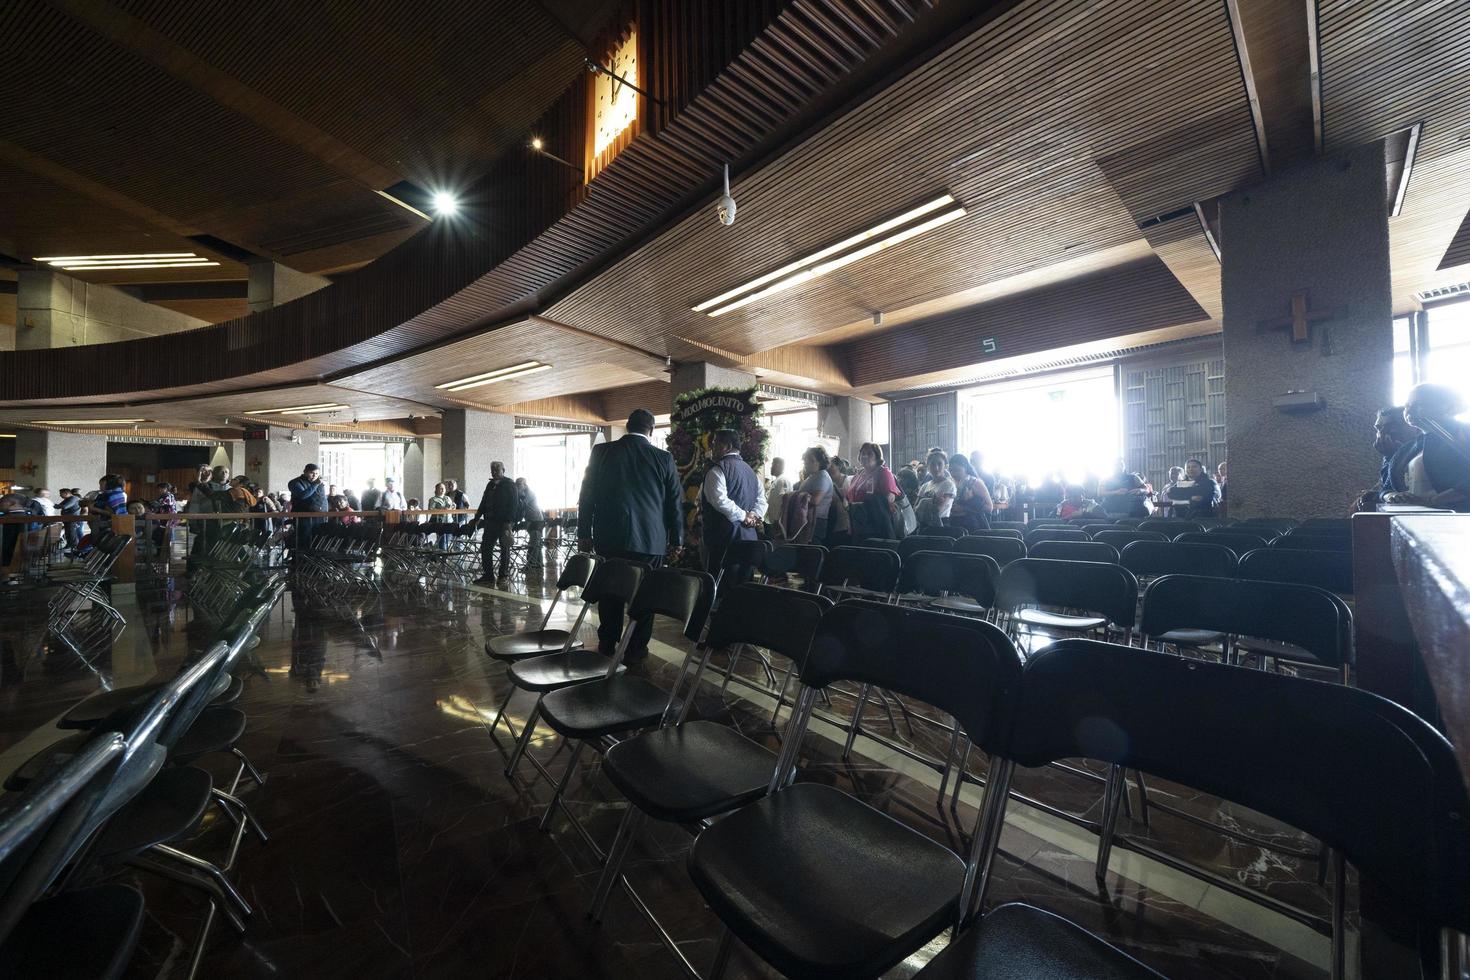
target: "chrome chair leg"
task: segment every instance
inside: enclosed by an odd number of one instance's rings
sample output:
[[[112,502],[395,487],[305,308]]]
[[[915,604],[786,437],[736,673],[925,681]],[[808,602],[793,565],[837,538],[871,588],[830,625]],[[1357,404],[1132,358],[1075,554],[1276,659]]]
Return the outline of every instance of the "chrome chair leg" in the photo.
[[[728,965],[733,937],[729,929],[725,928],[722,933],[710,973],[710,980],[722,980]]]
[[[253,835],[263,844],[269,843],[269,837],[247,804],[239,798],[216,787],[212,789],[212,793],[221,804],[230,804],[225,809],[230,812],[237,810],[246,823]]]
[[[860,689],[852,717],[847,729],[847,734],[841,758],[845,760],[850,759],[851,752],[861,723],[861,719],[870,691],[870,685],[864,683]]]
[[[502,719],[509,704],[517,689],[513,685],[500,704],[491,725],[489,726],[488,733],[493,740],[495,731]]]
[[[589,918],[594,922],[600,922],[612,891],[621,873],[633,840],[642,824],[644,815],[637,807],[630,804],[619,826],[611,846],[588,913]]]
[[[551,822],[565,790],[576,768],[577,762],[582,751],[586,744],[585,740],[577,740],[576,744],[571,753],[565,768],[556,786],[551,800],[539,824],[539,829],[544,832],[550,829]]]
[[[950,807],[952,813],[957,811],[958,803],[966,771],[972,744],[966,737],[964,750],[961,756],[956,773]]]
[[[508,778],[513,776],[521,757],[526,750],[531,740],[539,714],[540,696],[528,716],[521,735],[503,772]]]
[[[266,781],[266,777],[260,773],[246,755],[237,747],[232,746],[229,751],[233,755],[239,760],[244,769],[258,786],[264,786]]]
[[[251,907],[220,868],[209,862],[164,844],[158,844],[147,849],[148,853],[164,856],[178,863],[207,875],[209,879],[215,882],[232,905],[246,918],[254,914]]]
[[[1099,838],[1099,844],[1095,867],[1095,878],[1099,884],[1105,884],[1106,876],[1121,799],[1126,791],[1123,768],[1113,764],[1109,769],[1103,800],[1103,810]]]

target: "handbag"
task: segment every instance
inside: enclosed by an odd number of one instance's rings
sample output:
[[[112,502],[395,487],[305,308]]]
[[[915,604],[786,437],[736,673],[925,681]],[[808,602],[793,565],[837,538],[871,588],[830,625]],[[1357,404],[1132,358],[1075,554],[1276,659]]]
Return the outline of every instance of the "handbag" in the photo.
[[[894,518],[894,528],[897,538],[901,540],[914,533],[918,525],[917,515],[911,503],[906,495],[900,494],[893,504]]]

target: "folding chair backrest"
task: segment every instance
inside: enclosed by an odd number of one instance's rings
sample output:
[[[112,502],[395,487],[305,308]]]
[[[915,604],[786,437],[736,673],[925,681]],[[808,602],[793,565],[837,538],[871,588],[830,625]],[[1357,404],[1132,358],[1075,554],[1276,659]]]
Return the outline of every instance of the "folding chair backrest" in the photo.
[[[1297,520],[1290,518],[1250,518],[1233,522],[1230,526],[1245,528],[1261,528],[1271,530],[1278,534],[1283,533],[1298,525]]]
[[[571,556],[567,561],[563,570],[556,583],[557,591],[565,591],[572,588],[585,588],[593,572],[596,561],[593,556],[583,553],[578,553]]]
[[[1309,652],[1325,666],[1339,666],[1351,660],[1351,647],[1343,617],[1346,608],[1340,599],[1327,590],[1289,583],[1249,581],[1191,575],[1167,575],[1153,581],[1144,592],[1140,627],[1146,636],[1158,636],[1176,629],[1202,629],[1291,644]]]
[[[1262,548],[1250,552],[1241,557],[1237,570],[1237,577],[1257,581],[1287,582],[1318,587],[1343,595],[1352,595],[1354,589],[1351,553],[1342,551],[1314,551],[1279,548]]]
[[[771,575],[797,574],[810,586],[814,587],[820,578],[827,554],[827,549],[821,545],[777,544],[763,562],[761,570],[764,574]]]
[[[922,534],[909,537],[902,540],[896,550],[902,560],[906,560],[912,555],[921,551],[951,551],[955,546],[955,539],[946,536]]]
[[[1326,531],[1336,531],[1342,533],[1351,533],[1351,518],[1309,518],[1296,526],[1299,533],[1311,533],[1319,530]]]
[[[988,753],[1001,746],[1009,724],[1008,717],[1020,680],[1020,654],[1003,631],[982,620],[952,616],[913,608],[859,600],[838,605],[824,615],[800,678],[805,686],[819,689],[842,679],[870,684],[917,699],[954,716],[974,744]]]
[[[702,629],[714,595],[714,578],[706,572],[679,568],[656,568],[644,573],[628,612],[631,619],[640,621],[656,615],[666,616],[678,622],[688,638],[697,638]]]
[[[1183,533],[1204,531],[1204,526],[1200,522],[1173,518],[1150,518],[1142,521],[1138,526],[1138,530],[1147,530],[1160,532],[1171,538]]]
[[[827,556],[821,572],[822,585],[838,585],[849,584],[884,593],[892,592],[896,586],[901,566],[901,559],[898,553],[886,550],[843,546],[832,549]]]
[[[760,568],[773,547],[772,542],[765,540],[738,540],[731,543],[725,553],[722,563],[720,582],[722,588],[749,581],[751,576],[756,569]]]
[[[1352,553],[1352,538],[1335,534],[1315,535],[1284,534],[1271,542],[1270,547],[1283,549],[1306,550],[1325,550]]]
[[[1142,531],[1125,529],[1115,529],[1093,533],[1093,541],[1105,543],[1121,551],[1129,545],[1138,541],[1168,542],[1168,538],[1164,535],[1157,532]]]
[[[1176,536],[1175,542],[1183,544],[1205,544],[1222,546],[1228,548],[1238,556],[1248,551],[1267,546],[1270,539],[1260,535],[1248,533],[1211,532],[1188,532]]]
[[[897,587],[899,594],[919,594],[932,596],[953,595],[966,597],[987,609],[993,608],[1001,571],[998,563],[994,558],[984,555],[942,551],[924,551],[912,555],[904,562]]]
[[[899,551],[900,546],[903,542],[899,539],[865,538],[857,542],[858,547],[873,548],[878,548],[895,551]]]
[[[1028,556],[1036,558],[1046,558],[1066,560],[1117,563],[1119,559],[1119,551],[1112,545],[1095,541],[1039,541],[1028,549]]]
[[[169,749],[188,731],[211,698],[213,681],[232,655],[232,643],[217,642],[195,663],[179,674],[155,694],[146,712],[150,715],[159,710],[163,716],[158,722],[156,741]],[[139,723],[139,731],[146,735],[154,719]],[[138,736],[129,735],[130,747]]]
[[[833,604],[829,598],[795,590],[754,584],[741,584],[724,593],[711,619],[710,628],[704,639],[705,645],[713,649],[744,643],[778,652],[800,664],[806,656],[822,616]]]
[[[1024,541],[1025,534],[1019,530],[1008,528],[998,528],[992,527],[988,529],[981,529],[968,533],[965,538],[976,537],[994,537],[1011,538],[1015,540]]]
[[[1234,576],[1237,562],[1235,553],[1225,546],[1216,544],[1194,544],[1171,542],[1142,541],[1129,544],[1120,553],[1120,563],[1136,575],[1149,577],[1172,574],[1189,574],[1216,577],[1229,577]]]
[[[953,539],[959,539],[967,536],[967,532],[965,528],[952,525],[946,525],[942,526],[931,526],[926,529],[926,533],[931,536],[947,537]]]
[[[1077,526],[1095,540],[1096,534],[1103,532],[1116,530],[1116,526],[1111,523],[1096,523],[1091,517],[1085,522],[1079,522]]]
[[[644,565],[620,559],[604,559],[598,561],[583,591],[583,601],[589,603],[596,603],[606,599],[616,599],[622,602],[625,606],[631,602],[638,591],[641,580],[647,570]]]
[[[1138,584],[1133,574],[1120,565],[1091,562],[1079,562],[1028,557],[1008,564],[1002,571],[996,602],[998,608],[1010,611],[1027,604],[1085,610],[1106,617],[1116,628],[1131,629],[1136,622]]]
[[[88,835],[92,817],[125,752],[125,741],[119,733],[104,732],[88,740],[77,752],[23,790],[7,795],[0,811],[0,942],[4,941],[34,901],[41,897]],[[60,937],[50,937],[49,941],[65,941]]]
[[[1342,852],[1364,874],[1440,926],[1470,926],[1470,896],[1465,869],[1470,867],[1470,813],[1451,745],[1432,727],[1400,706],[1362,690],[1273,673],[1179,658],[1105,643],[1069,639],[1052,644],[1026,663],[1007,756],[1032,767],[1067,758],[1085,757],[1143,771],[1243,805],[1303,830]]]
[[[1028,527],[1024,522],[1014,521],[1004,521],[992,520],[990,523],[990,530],[1012,530],[1021,532],[1024,535]]]
[[[1056,528],[1048,527],[1031,531],[1026,534],[1025,539],[1028,548],[1042,541],[1089,541],[1090,537],[1087,533],[1079,528]]]
[[[959,553],[989,556],[1002,566],[1026,556],[1027,550],[1024,541],[1018,538],[1008,538],[973,535],[955,542],[955,552]]]

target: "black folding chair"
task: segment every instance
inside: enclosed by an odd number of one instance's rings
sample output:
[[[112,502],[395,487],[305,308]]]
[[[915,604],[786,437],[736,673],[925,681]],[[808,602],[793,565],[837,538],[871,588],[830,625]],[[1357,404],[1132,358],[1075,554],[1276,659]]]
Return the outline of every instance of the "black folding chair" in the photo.
[[[773,548],[772,542],[765,540],[738,540],[729,544],[715,578],[715,586],[718,590],[728,585],[742,584],[751,581],[756,571],[762,567]]]
[[[1165,542],[1169,540],[1166,536],[1157,532],[1141,531],[1126,529],[1117,529],[1097,532],[1093,536],[1093,541],[1107,544],[1117,549],[1120,553],[1129,545],[1139,541]]]
[[[1232,550],[1221,545],[1144,541],[1129,544],[1120,552],[1120,563],[1142,581],[1169,574],[1190,574],[1217,577],[1234,577],[1238,558]]]
[[[828,552],[824,546],[816,545],[777,543],[765,557],[759,570],[765,583],[794,574],[801,580],[801,588],[808,592],[816,592],[820,589],[821,575]]]
[[[610,658],[596,650],[572,649],[569,645],[588,609],[605,599],[616,600],[626,608],[637,592],[646,568],[640,564],[614,559],[607,559],[598,562],[583,592],[584,609],[561,652],[511,662],[507,675],[513,689],[536,693],[537,701],[529,714],[506,766],[505,776],[512,776],[521,757],[529,746],[538,719],[541,702],[547,693],[569,685],[594,680],[604,676],[609,668]],[[542,775],[550,775],[532,756],[532,764]],[[502,713],[509,702],[508,695],[501,707]],[[489,734],[494,739],[493,726]]]
[[[1166,575],[1155,580],[1144,591],[1140,629],[1147,640],[1180,646],[1201,645],[1187,640],[1170,640],[1181,631],[1201,631],[1230,639],[1223,652],[1227,663],[1243,659],[1242,652],[1252,652],[1265,659],[1335,671],[1343,684],[1349,684],[1353,653],[1351,639],[1351,615],[1345,603],[1331,592],[1314,586],[1187,575]]]
[[[1264,535],[1253,534],[1248,532],[1232,533],[1225,531],[1209,531],[1207,532],[1188,532],[1176,536],[1174,542],[1182,544],[1201,544],[1221,546],[1228,548],[1238,556],[1252,550],[1268,546],[1271,539]]]
[[[1079,562],[1027,557],[1011,563],[1003,569],[996,599],[996,607],[1006,618],[1010,635],[1019,642],[1019,630],[1070,633],[1116,633],[1130,643],[1137,614],[1137,581],[1132,573],[1120,565],[1097,562]]]
[[[1027,548],[1023,540],[1016,538],[1004,538],[981,535],[972,535],[955,542],[955,552],[967,554],[984,555],[990,557],[1002,566],[1027,555]]]
[[[672,693],[667,693],[650,680],[620,672],[621,661],[638,627],[659,615],[675,620],[688,639],[696,639],[702,632],[714,595],[715,582],[708,573],[688,569],[658,568],[644,574],[628,611],[627,622],[613,658],[606,659],[605,674],[597,679],[561,687],[542,696],[539,705],[540,716],[550,728],[574,746],[539,827],[548,830],[558,806],[565,810],[573,825],[600,860],[605,855],[561,801],[585,746],[657,725],[673,701],[685,671],[681,671]],[[685,670],[691,660],[686,656]]]
[[[1041,542],[1048,541],[1064,541],[1085,542],[1091,540],[1089,535],[1084,531],[1078,528],[1061,528],[1047,527],[1028,532],[1024,538],[1028,549]]]
[[[1271,541],[1270,547],[1291,550],[1320,551],[1337,551],[1351,554],[1352,549],[1352,540],[1350,536],[1343,536],[1333,533],[1322,535],[1309,534],[1305,535],[1288,533]]]
[[[1351,552],[1341,551],[1314,551],[1279,548],[1265,548],[1252,551],[1241,557],[1237,570],[1237,578],[1261,581],[1287,582],[1323,588],[1342,596],[1352,596],[1354,590]]]
[[[1319,530],[1334,531],[1351,534],[1351,518],[1309,518],[1296,526],[1299,531],[1309,533]]]
[[[1096,522],[1095,518],[1087,518],[1087,520],[1076,522],[1080,529],[1087,533],[1095,540],[1095,534],[1103,532],[1112,531],[1117,529],[1116,525],[1110,523],[1102,523]]]
[[[1298,526],[1298,521],[1291,518],[1250,518],[1232,522],[1230,526],[1240,528],[1256,528],[1268,530],[1277,535],[1285,533],[1294,527]]]
[[[1332,848],[1334,871],[1331,972],[1338,980],[1346,974],[1346,861],[1441,934],[1440,949],[1457,954],[1470,921],[1470,901],[1464,870],[1470,863],[1465,791],[1451,745],[1431,726],[1396,704],[1361,690],[1170,657],[1098,642],[1067,639],[1027,662],[1002,763],[986,795],[1006,784],[1013,764],[1034,768],[1065,758],[1086,758],[1109,764],[1111,776],[1095,873],[1100,880],[1107,871],[1125,768],[1145,772],[1250,808],[1310,834]],[[1005,905],[983,917],[917,975],[922,980],[991,976],[1148,977],[1131,958],[1071,923],[1062,924],[1030,906]],[[1458,976],[1461,965],[1454,954],[1441,961],[1442,976]],[[1158,853],[1140,842],[1124,844],[1145,854]],[[995,792],[1003,817],[1005,793]],[[976,906],[984,906],[983,880]]]
[[[1028,530],[1028,526],[1025,522],[1019,521],[1002,521],[992,520],[990,523],[990,530],[1009,530],[1018,531],[1024,534]]]
[[[973,531],[966,535],[966,538],[975,537],[993,537],[1010,538],[1015,540],[1024,541],[1025,534],[1021,531],[1013,529],[992,527],[992,528]],[[957,539],[955,547],[960,550],[959,541],[965,539]]]
[[[768,794],[701,831],[687,859],[691,878],[709,906],[727,927],[710,977],[722,977],[732,936],[788,977],[876,977],[893,967],[961,918],[964,899],[989,872],[977,855],[990,852],[1001,825],[990,817],[999,810],[999,798],[988,788],[967,859],[841,791],[815,782],[788,785],[818,691],[842,679],[884,687],[953,715],[969,738],[989,754],[1002,740],[1020,672],[1018,652],[1000,630],[982,621],[861,600],[840,604],[824,616],[801,674],[803,687]]]
[[[67,865],[99,823],[126,749],[123,734],[108,732],[89,739],[47,775],[9,800],[0,820],[0,975],[18,978],[74,978],[78,980],[112,980],[122,974],[138,941],[144,916],[144,897],[134,888],[118,884],[104,884],[78,889],[52,891]]]
[[[965,537],[968,533],[965,528],[953,525],[943,525],[939,526],[928,526],[923,529],[926,535],[946,537],[953,539],[959,539]]]
[[[1164,534],[1171,539],[1182,533],[1201,532],[1205,530],[1204,524],[1198,521],[1173,518],[1146,518],[1137,526],[1137,530],[1152,531]]]
[[[710,627],[680,674],[681,681],[691,664],[695,669],[690,688],[675,718],[670,718],[679,695],[679,685],[671,692],[662,727],[620,741],[605,752],[602,771],[630,802],[610,847],[588,915],[600,922],[613,887],[620,884],[663,942],[693,976],[699,974],[631,886],[623,872],[630,847],[646,818],[690,826],[736,810],[768,793],[778,760],[776,754],[730,727],[708,720],[687,720],[704,671],[714,650],[747,643],[787,657],[801,667],[823,614],[833,606],[829,599],[793,590],[742,584],[725,593],[711,618]]]
[[[951,537],[936,535],[915,535],[901,540],[896,550],[901,560],[906,562],[913,554],[923,551],[934,552],[945,552],[953,550],[957,540]]]
[[[1114,563],[1119,562],[1119,551],[1111,545],[1094,541],[1039,541],[1028,549],[1028,556],[1035,558]]]
[[[833,549],[827,554],[821,570],[821,593],[840,601],[844,599],[861,597],[882,599],[891,595],[896,586],[901,566],[901,559],[898,553],[880,549],[841,546]]]
[[[597,563],[594,557],[585,553],[576,553],[570,557],[557,581],[555,592],[538,629],[491,637],[486,643],[486,653],[493,659],[507,664],[559,652],[565,653],[583,648],[580,633],[583,622],[591,607],[585,592]],[[551,616],[565,592],[573,588],[583,589],[582,606],[571,630],[548,628]],[[505,714],[505,710],[517,688],[511,684],[488,730],[492,737]],[[510,728],[512,738],[520,737]]]

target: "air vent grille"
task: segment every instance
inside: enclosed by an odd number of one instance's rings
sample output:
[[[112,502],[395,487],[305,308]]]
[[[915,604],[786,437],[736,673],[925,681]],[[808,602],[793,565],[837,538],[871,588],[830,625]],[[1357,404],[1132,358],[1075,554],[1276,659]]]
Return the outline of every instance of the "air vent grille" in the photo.
[[[1414,297],[1421,303],[1427,304],[1470,295],[1470,281],[1416,292]]]

